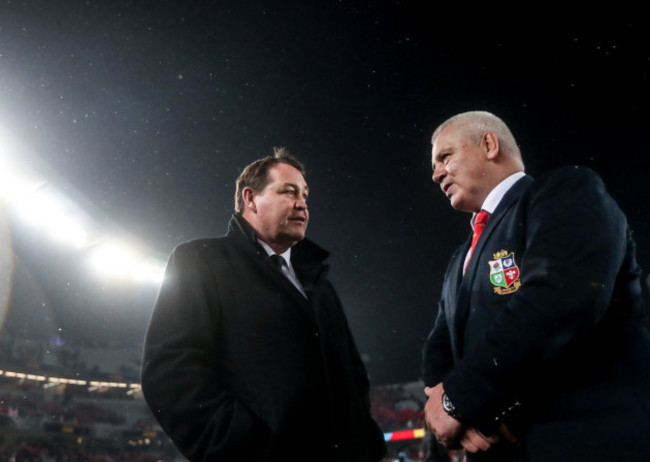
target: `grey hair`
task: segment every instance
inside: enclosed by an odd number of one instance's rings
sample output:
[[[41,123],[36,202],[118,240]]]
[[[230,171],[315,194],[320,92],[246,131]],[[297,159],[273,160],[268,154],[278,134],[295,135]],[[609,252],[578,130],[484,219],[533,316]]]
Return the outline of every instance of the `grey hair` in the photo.
[[[437,127],[433,133],[431,139],[432,145],[440,132],[452,125],[460,128],[462,134],[472,141],[478,144],[485,133],[489,131],[495,133],[499,141],[501,149],[507,156],[521,159],[521,153],[516,141],[510,129],[502,119],[492,113],[485,111],[468,111],[452,116]]]

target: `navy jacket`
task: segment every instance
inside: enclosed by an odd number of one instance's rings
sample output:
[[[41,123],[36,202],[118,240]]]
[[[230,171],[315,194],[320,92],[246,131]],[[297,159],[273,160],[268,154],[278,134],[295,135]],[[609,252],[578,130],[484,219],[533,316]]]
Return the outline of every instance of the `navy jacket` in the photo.
[[[192,461],[356,461],[377,462],[385,452],[383,435],[371,417],[369,407],[369,383],[365,368],[352,338],[343,309],[333,288],[326,278],[328,267],[323,261],[329,254],[306,239],[292,248],[292,264],[309,297],[305,298],[270,260],[256,241],[251,227],[240,215],[234,215],[227,237],[195,240],[181,244],[171,254],[146,337],[142,373],[142,386],[145,398],[155,416],[181,452]]]
[[[606,191],[600,177],[585,167],[564,167],[535,180],[526,175],[508,191],[488,221],[463,277],[462,268],[469,241],[454,253],[446,273],[436,322],[423,348],[423,375],[427,386],[443,382],[446,391],[467,422],[490,435],[501,420],[518,417],[511,423],[523,441],[526,460],[537,461],[650,461],[650,346],[641,292],[640,270],[635,258],[635,245],[624,214]]]

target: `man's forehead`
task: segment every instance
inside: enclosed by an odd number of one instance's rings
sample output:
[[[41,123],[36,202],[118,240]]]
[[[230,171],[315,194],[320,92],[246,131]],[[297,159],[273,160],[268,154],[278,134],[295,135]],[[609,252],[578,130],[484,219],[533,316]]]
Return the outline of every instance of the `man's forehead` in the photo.
[[[289,186],[296,187],[300,189],[309,190],[309,186],[307,184],[305,180],[299,181],[294,181],[289,180],[285,181],[279,181],[275,183],[281,186]]]
[[[434,157],[443,153],[448,152],[463,145],[464,141],[463,137],[455,130],[453,126],[451,126],[444,129],[435,139],[432,146],[432,156]]]
[[[269,172],[271,180],[269,183],[279,183],[285,185],[291,185],[303,188],[304,189],[309,189],[309,188],[301,172],[297,169],[287,164],[278,164],[269,169]]]
[[[438,156],[445,152],[450,150],[453,146],[452,140],[446,137],[438,136],[434,142],[432,146],[432,157],[436,158]]]

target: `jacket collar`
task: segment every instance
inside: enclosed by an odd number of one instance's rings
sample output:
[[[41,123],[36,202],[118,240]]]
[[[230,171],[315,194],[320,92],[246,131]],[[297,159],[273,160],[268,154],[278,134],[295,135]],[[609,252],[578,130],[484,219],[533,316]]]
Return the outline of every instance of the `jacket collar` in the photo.
[[[459,274],[463,281],[471,281],[476,266],[485,244],[489,239],[489,237],[498,226],[505,214],[521,195],[524,191],[534,180],[531,176],[525,175],[517,180],[508,190],[504,195],[491,215],[484,229],[480,240],[479,240],[467,267],[464,278],[462,275],[462,263],[459,268]],[[465,251],[467,251],[471,243],[471,235],[465,245]],[[465,260],[461,257],[461,262]]]
[[[319,280],[326,278],[329,266],[323,261],[328,257],[329,253],[308,239],[304,239],[292,247],[291,262],[297,277],[310,301],[306,300],[299,292],[285,277],[278,272],[275,276],[279,276],[278,281],[289,290],[296,302],[305,307],[305,313],[313,320],[314,314],[310,303],[314,289]],[[238,213],[234,213],[231,218],[227,235],[231,239],[260,262],[266,264],[260,266],[270,268],[274,266],[268,264],[268,256],[266,250],[258,243],[256,233],[250,224]]]
[[[293,266],[309,266],[323,263],[330,254],[311,240],[305,238],[294,246],[292,247],[291,258]],[[229,222],[227,236],[243,240],[250,244],[250,248],[256,252],[260,258],[266,258],[267,254],[263,247],[257,241],[257,236],[254,229],[240,213],[234,213]]]

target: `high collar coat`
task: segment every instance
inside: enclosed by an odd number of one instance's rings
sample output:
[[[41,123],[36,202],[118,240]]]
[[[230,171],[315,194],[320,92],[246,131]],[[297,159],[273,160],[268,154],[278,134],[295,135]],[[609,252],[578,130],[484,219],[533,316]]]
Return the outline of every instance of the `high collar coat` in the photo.
[[[386,450],[383,435],[371,417],[369,406],[369,381],[337,295],[327,279],[326,251],[306,239],[292,248],[292,265],[308,296],[304,297],[271,261],[256,241],[252,228],[240,215],[233,215],[226,237],[195,240],[178,245],[171,254],[146,336],[142,372],[142,386],[145,398],[157,419],[182,453],[192,461],[342,461],[379,461]]]

